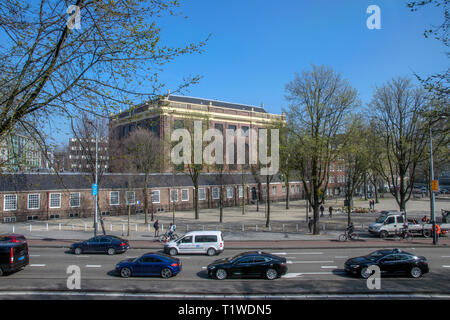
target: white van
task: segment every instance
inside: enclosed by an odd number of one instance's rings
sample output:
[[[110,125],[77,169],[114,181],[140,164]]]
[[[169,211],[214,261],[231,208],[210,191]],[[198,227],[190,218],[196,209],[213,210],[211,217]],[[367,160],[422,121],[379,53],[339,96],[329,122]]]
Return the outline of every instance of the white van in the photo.
[[[397,234],[404,227],[405,221],[405,217],[404,212],[392,211],[387,212],[383,212],[375,222],[369,225],[368,231],[372,234],[381,237],[379,238],[384,238],[390,235]]]
[[[221,231],[193,231],[187,233],[183,236],[177,239],[178,240],[171,241],[165,244],[164,249],[165,252],[173,256],[182,253],[205,253],[210,256],[220,253],[224,250],[224,243]]]

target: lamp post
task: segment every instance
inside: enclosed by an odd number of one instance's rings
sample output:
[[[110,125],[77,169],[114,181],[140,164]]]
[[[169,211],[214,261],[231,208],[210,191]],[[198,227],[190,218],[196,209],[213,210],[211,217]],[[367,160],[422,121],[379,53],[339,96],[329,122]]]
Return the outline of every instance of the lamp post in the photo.
[[[435,205],[435,197],[433,189],[431,188],[430,200],[431,202],[431,211],[432,229],[433,245],[436,245],[438,242],[436,230],[436,225],[434,209]],[[431,124],[430,125],[429,129],[430,139],[430,176],[432,182],[434,180],[433,159],[432,135]]]
[[[88,121],[95,129],[96,134],[95,141],[95,186],[96,190],[94,196],[95,207],[94,224],[94,234],[95,238],[97,236],[98,222],[98,118],[96,117],[95,127],[92,121]]]

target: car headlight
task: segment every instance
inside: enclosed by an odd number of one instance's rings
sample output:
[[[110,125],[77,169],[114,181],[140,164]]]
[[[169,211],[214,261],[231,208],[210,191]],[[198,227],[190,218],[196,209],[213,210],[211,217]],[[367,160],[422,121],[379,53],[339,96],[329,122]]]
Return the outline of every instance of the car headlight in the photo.
[[[351,268],[358,268],[361,266],[359,265],[352,265]]]
[[[208,269],[211,270],[215,269],[217,267],[213,266],[208,266]]]

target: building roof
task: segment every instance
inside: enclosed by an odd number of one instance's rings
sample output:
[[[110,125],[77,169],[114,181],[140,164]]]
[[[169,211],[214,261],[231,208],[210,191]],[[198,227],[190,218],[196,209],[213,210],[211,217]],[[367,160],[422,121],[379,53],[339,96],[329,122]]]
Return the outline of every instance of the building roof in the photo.
[[[63,190],[87,190],[91,189],[93,183],[89,174],[83,173],[21,173],[17,174],[0,174],[0,192],[10,192],[14,193],[19,192]],[[108,189],[127,189],[142,188],[144,181],[144,174],[113,174],[104,173],[99,184],[99,188]],[[174,175],[170,173],[159,173],[149,175],[148,188],[187,187],[193,187],[192,179],[186,174],[178,174]],[[220,179],[218,174],[204,173],[199,175],[199,185],[203,186],[220,185]],[[224,185],[237,185],[242,183],[242,173],[223,174]],[[250,174],[246,174],[245,180],[247,184],[252,184],[256,183],[254,177]],[[276,183],[281,181],[279,175],[274,175],[271,183]],[[265,184],[265,177],[261,177],[261,182]]]
[[[210,105],[225,108],[236,109],[248,111],[252,111],[252,109],[257,112],[267,113],[264,108],[260,107],[253,106],[234,103],[220,101],[208,99],[191,97],[185,96],[169,95],[168,98],[169,101],[177,102],[188,103],[203,105]]]

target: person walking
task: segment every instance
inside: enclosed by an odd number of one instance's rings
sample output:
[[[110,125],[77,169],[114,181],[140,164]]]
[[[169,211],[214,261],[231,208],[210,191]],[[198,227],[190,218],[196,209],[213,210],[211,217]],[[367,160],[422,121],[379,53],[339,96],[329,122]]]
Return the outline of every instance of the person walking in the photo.
[[[154,237],[158,237],[159,235],[159,220],[156,220],[153,225],[154,229],[155,229],[155,233]]]
[[[322,204],[320,207],[321,215],[319,216],[323,217],[324,215],[324,207]]]
[[[332,218],[332,215],[333,209],[331,205],[329,208],[329,217]]]
[[[308,224],[308,228],[310,233],[312,233],[312,231],[313,221],[311,217],[309,217]]]

